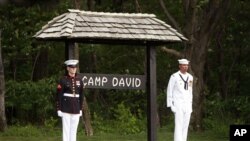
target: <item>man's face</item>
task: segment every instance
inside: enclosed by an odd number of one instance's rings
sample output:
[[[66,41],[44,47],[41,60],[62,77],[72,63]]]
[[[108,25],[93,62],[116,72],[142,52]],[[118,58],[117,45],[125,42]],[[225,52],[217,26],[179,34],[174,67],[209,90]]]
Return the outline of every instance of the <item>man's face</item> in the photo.
[[[70,74],[75,74],[77,69],[77,67],[75,66],[67,66],[67,69]]]
[[[179,67],[180,71],[183,73],[187,72],[189,65],[187,64],[180,64]]]

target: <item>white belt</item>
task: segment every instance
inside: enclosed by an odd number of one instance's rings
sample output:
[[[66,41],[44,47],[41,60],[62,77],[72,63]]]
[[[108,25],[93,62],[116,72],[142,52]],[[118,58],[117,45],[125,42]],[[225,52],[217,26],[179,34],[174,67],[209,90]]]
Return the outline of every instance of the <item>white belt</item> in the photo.
[[[76,94],[64,93],[64,96],[71,97],[79,97],[79,94]]]

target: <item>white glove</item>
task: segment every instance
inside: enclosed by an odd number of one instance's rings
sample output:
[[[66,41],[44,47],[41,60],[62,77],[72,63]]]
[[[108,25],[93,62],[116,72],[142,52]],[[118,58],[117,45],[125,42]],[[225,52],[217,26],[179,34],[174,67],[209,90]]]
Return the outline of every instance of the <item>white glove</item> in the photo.
[[[173,100],[171,106],[171,110],[174,114],[176,111],[176,106],[175,108]]]
[[[171,107],[171,110],[174,114],[176,112],[176,108],[173,104]]]
[[[62,117],[62,113],[59,109],[57,112],[57,113],[59,117]]]
[[[82,110],[80,110],[80,112],[79,116],[82,116]]]

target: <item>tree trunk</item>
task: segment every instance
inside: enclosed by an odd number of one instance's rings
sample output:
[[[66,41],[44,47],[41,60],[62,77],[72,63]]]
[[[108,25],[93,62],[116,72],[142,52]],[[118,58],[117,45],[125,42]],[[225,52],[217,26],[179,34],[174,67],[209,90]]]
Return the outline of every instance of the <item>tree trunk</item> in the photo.
[[[203,35],[204,38],[199,40],[199,41],[193,43],[192,47],[194,48],[190,54],[190,51],[187,55],[187,58],[190,58],[190,73],[193,74],[194,78],[193,87],[193,110],[191,122],[191,127],[196,131],[201,131],[202,129],[203,110],[205,94],[204,74],[204,70],[206,61],[206,51],[201,52],[200,48],[202,47],[206,47],[208,42],[206,37],[209,35]]]
[[[48,64],[48,49],[46,48],[42,48],[36,55],[34,61],[35,59],[33,67],[32,76],[31,80],[36,81],[37,81],[47,76],[48,72],[47,65],[45,64]]]
[[[1,45],[1,29],[0,31],[0,132],[4,132],[7,128],[7,124],[5,112],[5,85],[4,74],[4,70],[2,58]]]
[[[93,132],[94,134],[93,129],[91,123],[91,118],[89,109],[87,100],[85,96],[83,98],[83,110],[82,108],[83,112],[83,122],[84,120],[83,125],[85,129],[85,132],[86,136],[93,136]],[[78,59],[79,57],[79,48],[77,45],[78,49],[77,47],[78,51]]]
[[[83,118],[84,122],[83,120],[83,125],[85,129],[85,132],[86,136],[92,136],[93,134],[93,129],[91,123],[91,118],[88,105],[85,95],[83,98]],[[78,59],[79,61],[79,48],[78,43],[75,43],[74,51],[75,59]],[[74,4],[74,7],[77,9],[81,9],[81,4],[80,0],[73,0]],[[93,0],[88,0],[88,4],[89,3],[93,4],[94,3]],[[80,70],[79,67],[78,70]]]
[[[93,136],[93,132],[94,134],[93,129],[91,123],[91,118],[89,109],[88,104],[86,98],[87,97],[84,97],[83,104],[83,116],[85,131],[86,136]]]
[[[197,5],[197,0],[191,0],[190,3],[186,3],[184,7],[186,11],[186,16],[188,19],[185,30],[187,35],[188,39],[190,39],[186,56],[191,59],[191,70],[194,76],[195,81],[194,82],[194,89],[193,93],[194,97],[193,102],[193,107],[194,111],[192,115],[191,124],[194,130],[199,131],[203,130],[202,125],[204,107],[205,93],[206,95],[205,88],[206,86],[204,82],[204,70],[206,62],[207,52],[208,47],[211,40],[214,34],[221,28],[223,22],[223,18],[227,14],[230,4],[229,0],[220,0],[222,1],[213,0],[209,1],[207,5],[204,9],[203,13],[198,13],[198,10],[193,8]],[[182,1],[185,3],[185,0]]]
[[[88,10],[93,11],[95,6],[95,1],[93,0],[87,0],[87,4]]]
[[[138,13],[142,13],[142,11],[139,3],[138,0],[135,0],[135,8],[136,6],[135,11]]]
[[[185,48],[184,53],[180,55],[180,54],[173,51],[165,47],[162,48],[162,50],[168,53],[174,53],[180,57],[184,57],[190,60],[190,73],[194,76],[193,95],[193,111],[191,121],[191,127],[197,131],[201,131],[202,129],[203,110],[205,95],[204,70],[206,62],[207,52],[208,47],[211,40],[214,34],[221,26],[230,6],[230,0],[209,0],[206,4],[202,5],[196,0],[182,0],[183,7],[185,16],[185,25],[183,31],[184,35],[188,38],[188,42],[185,43]],[[169,19],[171,23],[176,29],[181,30],[177,23],[168,12],[165,6],[164,1],[160,0],[163,9]],[[182,33],[181,31],[178,32]]]

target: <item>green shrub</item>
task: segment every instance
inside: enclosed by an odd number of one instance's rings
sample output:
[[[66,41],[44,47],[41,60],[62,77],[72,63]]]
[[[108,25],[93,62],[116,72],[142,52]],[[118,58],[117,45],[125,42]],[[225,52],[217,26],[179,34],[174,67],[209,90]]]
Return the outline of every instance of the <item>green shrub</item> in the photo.
[[[24,81],[20,82],[14,81],[11,80],[6,82],[6,106],[7,116],[9,120],[8,122],[12,124],[14,124],[17,122],[22,124],[22,123],[26,124],[27,122],[34,123],[41,123],[43,124],[46,118],[50,118],[53,114],[55,110],[54,101],[54,97],[56,90],[56,83],[54,79],[44,79],[37,82],[28,81]]]
[[[94,132],[97,133],[107,133],[114,132],[114,129],[115,131],[113,124],[112,125],[112,121],[108,120],[106,120],[101,116],[100,116],[96,113],[94,113],[92,117],[92,124],[94,128]]]
[[[129,108],[127,107],[125,107],[124,103],[120,103],[117,107],[116,109],[113,109],[115,114],[114,114],[116,119],[115,123],[117,131],[123,134],[133,134],[141,132],[144,128],[145,130],[145,124],[143,124],[144,122],[138,119],[142,118],[140,114],[139,117],[137,117],[131,113]],[[137,113],[141,113],[140,111]]]
[[[209,107],[203,112],[205,112],[204,123],[203,125],[206,130],[209,130],[219,135],[226,136],[228,136],[228,133],[230,125],[235,124],[249,124],[249,120],[250,116],[249,112],[250,112],[249,108],[250,104],[249,101],[249,97],[245,96],[239,96],[235,97],[232,97],[225,100],[222,100],[218,98],[214,97],[212,98],[214,99],[208,100],[206,102],[206,107]]]

